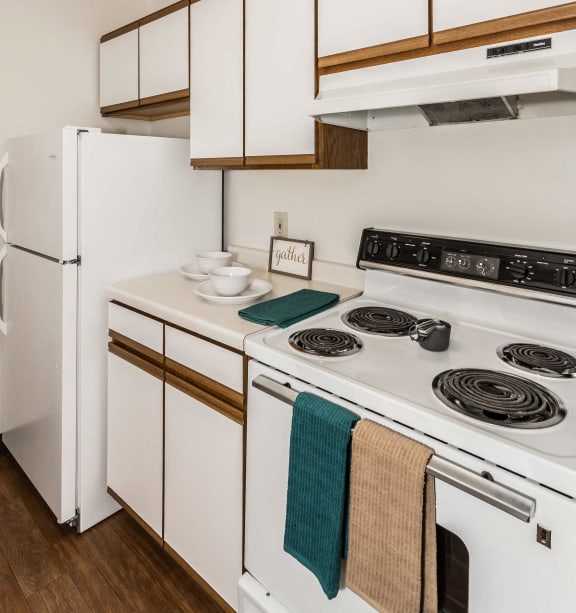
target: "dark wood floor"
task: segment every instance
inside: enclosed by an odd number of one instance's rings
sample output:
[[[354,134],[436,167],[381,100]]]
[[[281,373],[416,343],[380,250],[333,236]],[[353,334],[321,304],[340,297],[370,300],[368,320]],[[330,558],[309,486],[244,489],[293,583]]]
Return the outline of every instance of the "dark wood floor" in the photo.
[[[162,612],[222,613],[222,608],[208,598],[185,572],[154,543],[143,530],[122,511],[80,535],[67,526],[59,526],[44,503],[9,454],[0,452],[0,612],[56,612],[60,613],[107,612],[115,613]]]

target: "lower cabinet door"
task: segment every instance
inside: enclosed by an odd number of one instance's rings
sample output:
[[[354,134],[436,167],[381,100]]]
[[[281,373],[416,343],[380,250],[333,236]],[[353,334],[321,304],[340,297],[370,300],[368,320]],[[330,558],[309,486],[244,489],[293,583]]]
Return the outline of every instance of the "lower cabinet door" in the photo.
[[[243,426],[182,392],[167,384],[165,390],[165,481],[164,540],[197,574],[235,610],[237,610],[237,584],[242,574],[243,482]]]
[[[112,492],[135,513],[161,538],[162,534],[163,420],[163,381],[126,360],[108,353],[108,456],[107,483]]]

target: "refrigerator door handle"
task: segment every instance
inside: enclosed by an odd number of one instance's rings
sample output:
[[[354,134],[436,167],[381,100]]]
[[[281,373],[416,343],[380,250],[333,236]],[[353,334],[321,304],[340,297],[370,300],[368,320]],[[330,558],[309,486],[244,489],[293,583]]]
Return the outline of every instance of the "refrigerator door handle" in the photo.
[[[7,242],[7,233],[4,227],[4,197],[3,199],[4,191],[3,187],[4,185],[4,177],[5,179],[4,171],[8,164],[8,153],[5,153],[0,160],[0,238],[5,242]]]
[[[5,304],[4,295],[4,265],[7,253],[7,248],[5,244],[0,250],[0,331],[5,337],[7,334],[7,324],[4,315]]]

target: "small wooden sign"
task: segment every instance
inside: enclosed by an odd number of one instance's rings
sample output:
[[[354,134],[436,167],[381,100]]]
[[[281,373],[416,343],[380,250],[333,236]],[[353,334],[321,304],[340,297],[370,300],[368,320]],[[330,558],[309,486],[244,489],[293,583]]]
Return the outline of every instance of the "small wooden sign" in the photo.
[[[291,239],[282,237],[272,237],[270,247],[269,264],[268,271],[305,279],[311,279],[314,242]]]

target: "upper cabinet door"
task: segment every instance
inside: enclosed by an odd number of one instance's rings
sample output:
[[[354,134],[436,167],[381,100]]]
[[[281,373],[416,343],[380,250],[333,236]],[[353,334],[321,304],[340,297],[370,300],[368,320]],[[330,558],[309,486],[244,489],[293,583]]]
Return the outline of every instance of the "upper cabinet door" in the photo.
[[[130,31],[101,42],[100,47],[100,108],[118,104],[131,102],[137,105],[139,96],[138,79],[138,27]]]
[[[144,99],[154,96],[163,95],[188,89],[189,82],[188,49],[188,29],[189,25],[188,6],[159,18],[140,25],[140,98]]]
[[[405,40],[428,35],[428,0],[405,0],[397,2],[384,2],[380,0],[318,0],[318,56],[321,57]]]
[[[192,160],[211,158],[226,158],[231,163],[243,164],[243,0],[199,0],[190,5],[190,143]]]
[[[314,0],[246,0],[245,26],[246,32],[245,90],[246,94],[245,125],[246,135],[245,156],[310,155],[312,162],[315,151],[315,136],[314,121],[308,114],[315,95]]]
[[[558,0],[478,0],[464,2],[460,0],[434,0],[434,30],[439,31],[511,16],[527,12],[562,5]]]

